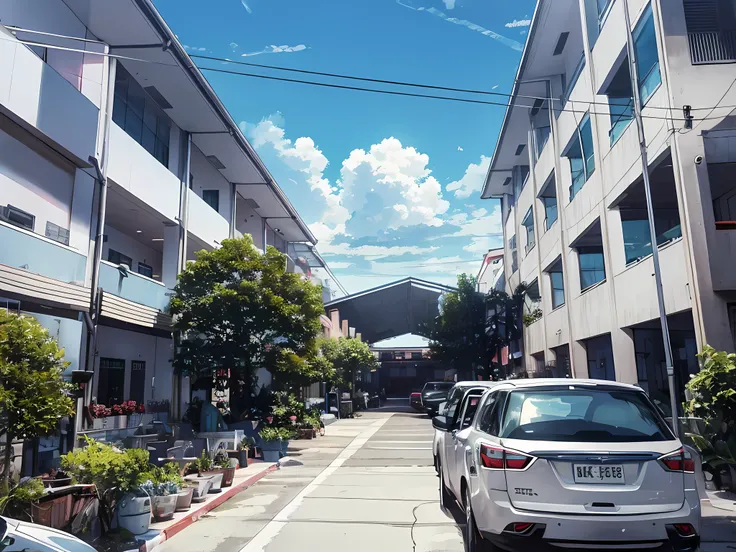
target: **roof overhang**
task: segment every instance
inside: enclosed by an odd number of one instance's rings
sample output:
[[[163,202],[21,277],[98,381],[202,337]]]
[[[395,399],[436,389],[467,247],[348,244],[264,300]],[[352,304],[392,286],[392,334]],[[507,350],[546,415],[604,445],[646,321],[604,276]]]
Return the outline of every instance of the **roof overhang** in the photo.
[[[269,203],[264,200],[264,211],[261,216],[276,216],[286,213],[298,230],[300,241],[316,243],[316,239],[289,201],[210,85],[154,6],[151,0],[65,0],[67,5],[87,28],[99,39],[110,45],[111,54],[118,56],[118,60],[144,87],[154,86],[172,107],[164,110],[178,126],[192,134],[192,142],[206,155],[216,155],[224,166],[219,172],[232,183],[262,184],[278,206],[265,207]],[[239,192],[245,197],[249,197],[239,186]]]
[[[423,335],[423,324],[437,317],[439,313],[439,300],[442,294],[456,290],[452,287],[410,277],[402,280],[367,290],[326,303],[325,308],[327,312],[335,309],[339,310],[341,319],[347,319],[350,326],[356,328],[361,334],[364,341],[374,343],[389,338],[407,334]]]

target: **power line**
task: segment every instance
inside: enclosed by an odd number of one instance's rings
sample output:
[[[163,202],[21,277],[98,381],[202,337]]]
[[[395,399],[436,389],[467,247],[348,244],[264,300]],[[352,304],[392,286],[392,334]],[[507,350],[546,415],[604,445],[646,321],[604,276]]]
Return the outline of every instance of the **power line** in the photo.
[[[196,66],[199,70],[261,79],[317,86],[321,87],[407,97],[422,98],[473,104],[534,109],[533,105],[518,104],[456,97],[424,94],[351,86],[274,76],[249,73],[209,67]],[[91,55],[96,55],[129,61],[159,65],[170,67],[181,67],[176,63],[169,63],[101,52],[97,52],[28,41],[0,37],[0,40],[19,42],[26,45],[81,53]],[[566,105],[558,111],[601,116],[610,116],[610,113],[603,113],[585,110],[568,109]],[[642,115],[648,119],[684,122],[683,117],[672,117],[649,115]],[[567,105],[577,103],[587,105],[596,105],[594,101],[578,101],[568,100]],[[724,117],[707,117],[698,119],[699,121],[720,119]],[[710,108],[690,108],[694,110],[710,109],[712,113],[718,106]],[[736,108],[736,106],[720,106],[721,109]],[[233,61],[222,58],[225,63]],[[505,96],[511,96],[506,94],[496,93]],[[548,99],[540,97],[536,99]]]

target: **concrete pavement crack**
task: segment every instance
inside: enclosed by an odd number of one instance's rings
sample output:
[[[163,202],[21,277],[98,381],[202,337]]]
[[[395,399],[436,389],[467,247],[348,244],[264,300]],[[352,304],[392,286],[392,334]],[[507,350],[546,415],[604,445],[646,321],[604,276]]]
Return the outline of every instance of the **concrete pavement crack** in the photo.
[[[412,514],[414,521],[411,526],[410,531],[410,535],[412,542],[412,552],[416,552],[416,548],[417,544],[414,537],[414,529],[418,522],[418,519],[416,513],[419,507],[426,505],[435,503],[437,501],[428,501],[419,504],[412,509]]]

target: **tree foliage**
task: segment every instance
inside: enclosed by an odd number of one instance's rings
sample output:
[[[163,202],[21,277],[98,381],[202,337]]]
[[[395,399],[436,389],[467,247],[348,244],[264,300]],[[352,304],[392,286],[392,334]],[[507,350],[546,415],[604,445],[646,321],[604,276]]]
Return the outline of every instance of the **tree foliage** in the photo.
[[[325,339],[321,341],[320,348],[325,359],[333,366],[335,373],[335,383],[351,384],[355,382],[357,374],[366,371],[376,370],[380,364],[366,342],[355,339],[342,337],[336,340],[332,339]]]
[[[237,396],[249,397],[257,368],[263,367],[294,374],[309,366],[291,357],[307,358],[320,328],[320,316],[323,312],[321,289],[299,275],[286,271],[286,256],[269,246],[264,255],[254,247],[251,237],[247,235],[240,239],[223,240],[221,247],[212,251],[199,251],[195,262],[189,264],[179,277],[171,307],[176,329],[183,335],[174,362],[177,372],[201,378],[210,378],[216,369],[231,369],[231,403]]]
[[[523,303],[526,286],[520,285],[511,296],[503,291],[493,289],[486,295],[477,291],[477,282],[475,278],[466,274],[460,274],[458,278],[457,291],[447,293],[441,298],[440,315],[426,326],[425,331],[430,342],[429,346],[432,358],[451,364],[456,368],[460,377],[469,378],[474,370],[479,368],[489,377],[492,358],[514,340],[521,337]]]
[[[698,356],[703,363],[701,370],[689,380],[687,386],[693,397],[686,405],[686,409],[691,415],[702,418],[708,421],[727,422],[736,422],[736,354],[717,351],[712,347],[706,345]]]
[[[70,364],[64,361],[64,351],[35,318],[0,311],[0,435],[8,445],[15,439],[34,438],[57,431],[60,417],[73,415],[73,401],[70,396],[71,386],[63,379],[63,371]],[[10,446],[6,446],[3,461],[4,489],[9,487],[11,452]]]

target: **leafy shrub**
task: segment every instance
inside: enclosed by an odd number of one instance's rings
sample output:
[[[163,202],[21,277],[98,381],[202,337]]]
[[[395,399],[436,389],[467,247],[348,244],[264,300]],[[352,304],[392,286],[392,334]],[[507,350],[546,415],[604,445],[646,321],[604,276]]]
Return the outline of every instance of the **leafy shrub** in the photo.
[[[259,432],[260,437],[265,441],[274,441],[281,440],[281,433],[279,428],[272,426],[263,427]]]
[[[202,451],[201,456],[195,461],[198,472],[201,473],[207,472],[212,470],[213,466],[213,461],[205,451]]]
[[[23,480],[17,485],[10,489],[9,492],[0,495],[0,514],[5,514],[16,518],[23,517],[30,519],[30,505],[39,500],[45,495],[43,482],[38,479],[29,478]]]
[[[688,412],[695,416],[710,421],[726,422],[732,424],[736,422],[736,354],[716,351],[713,347],[705,346],[698,356],[703,362],[702,369],[692,377],[687,386],[693,397],[686,405]]]

